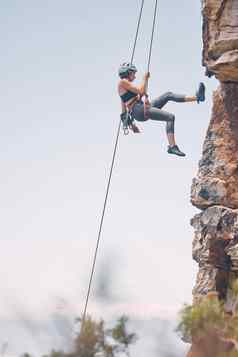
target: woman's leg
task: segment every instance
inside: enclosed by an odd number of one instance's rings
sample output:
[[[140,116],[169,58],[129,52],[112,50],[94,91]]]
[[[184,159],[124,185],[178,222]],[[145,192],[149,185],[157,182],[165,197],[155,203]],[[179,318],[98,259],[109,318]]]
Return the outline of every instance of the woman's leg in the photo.
[[[172,92],[167,92],[165,93],[159,97],[153,100],[152,100],[151,104],[152,106],[157,108],[160,109],[168,103],[170,101],[183,103],[181,102],[188,102],[195,101],[197,100],[195,96],[187,96],[179,94],[176,94]]]
[[[176,144],[174,131],[174,127],[175,117],[173,114],[163,110],[154,107],[150,107],[148,110],[148,115],[149,119],[158,121],[162,121],[166,122],[166,132],[169,145],[168,149],[168,153],[174,154],[180,156],[185,156],[185,154],[181,151],[180,150]]]
[[[174,132],[174,128],[175,116],[171,113],[168,112],[154,107],[150,107],[147,114],[149,119],[153,120],[166,122],[166,132],[168,140],[170,146],[172,146],[176,145]]]
[[[166,122],[166,132],[169,145],[169,147],[168,152],[174,154],[181,156],[185,156],[185,154],[180,151],[176,144],[174,131],[174,127],[175,117],[173,114],[163,110],[151,106],[148,110],[147,113],[147,118],[145,118],[144,113],[144,107],[143,103],[138,103],[133,107],[132,114],[134,118],[138,121],[145,121],[148,119],[159,121]]]
[[[195,96],[185,96],[185,102],[197,102],[197,97]]]
[[[205,86],[203,83],[199,83],[199,86],[195,96],[188,96],[174,93],[170,91],[165,93],[151,102],[152,106],[160,109],[165,105],[166,105],[168,101],[181,102],[197,102],[197,103],[205,101]]]

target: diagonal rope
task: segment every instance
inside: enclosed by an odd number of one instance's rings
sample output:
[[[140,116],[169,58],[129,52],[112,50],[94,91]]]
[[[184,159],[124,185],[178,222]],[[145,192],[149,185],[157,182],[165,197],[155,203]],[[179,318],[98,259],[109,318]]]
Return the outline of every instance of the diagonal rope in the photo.
[[[92,268],[90,276],[89,284],[86,299],[82,320],[82,325],[84,322],[86,317],[88,302],[89,299],[92,282],[93,277],[95,269],[97,255],[100,241],[101,234],[103,223],[105,212],[107,201],[110,186],[113,169],[115,160],[119,137],[121,124],[121,119],[120,121],[117,132],[116,141],[114,147],[113,155],[112,160],[108,182],[106,192],[100,223],[98,235],[95,252],[94,255]]]
[[[89,283],[87,291],[86,299],[81,322],[81,331],[82,331],[86,317],[88,304],[89,299],[91,290],[92,282],[95,270],[96,262],[99,246],[101,235],[103,224],[105,213],[107,202],[109,191],[111,180],[114,164],[117,150],[120,132],[121,126],[121,119],[120,119],[118,127],[116,139],[114,147],[113,154],[110,171],[105,197],[102,213],[100,223],[97,240],[96,247],[94,255],[92,267],[90,275]],[[136,33],[135,37],[134,42],[131,59],[131,63],[133,61],[136,47],[141,20],[143,9],[144,4],[144,0],[142,0],[142,2],[140,8],[139,17],[138,17]]]

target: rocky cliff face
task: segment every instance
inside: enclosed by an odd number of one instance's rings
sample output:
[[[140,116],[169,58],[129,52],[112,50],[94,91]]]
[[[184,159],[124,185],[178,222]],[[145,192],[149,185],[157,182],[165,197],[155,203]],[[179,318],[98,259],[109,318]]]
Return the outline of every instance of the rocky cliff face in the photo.
[[[193,180],[191,191],[191,203],[202,211],[190,221],[195,231],[193,242],[193,256],[199,267],[196,284],[193,290],[194,303],[198,302],[201,297],[216,291],[220,299],[224,300],[227,311],[232,311],[232,294],[229,288],[233,279],[238,277],[238,0],[202,0],[203,28],[203,64],[206,68],[207,76],[215,75],[219,82],[219,86],[213,95],[213,106],[211,120],[207,132],[203,147],[202,157],[200,161],[197,175]],[[189,357],[198,355],[199,346],[193,345]],[[207,357],[203,353],[201,357]]]
[[[197,177],[193,180],[192,191],[192,204],[201,209],[205,209],[214,205],[223,205],[232,208],[238,208],[238,83],[222,83],[213,96],[213,107],[212,116],[203,147],[202,157],[199,163],[199,169]],[[238,74],[238,65],[237,72]]]
[[[203,26],[203,41],[204,45],[203,52],[203,64],[206,66],[208,74],[215,74],[218,79],[222,81],[238,81],[238,73],[237,69],[238,63],[238,2],[235,0],[202,0]]]

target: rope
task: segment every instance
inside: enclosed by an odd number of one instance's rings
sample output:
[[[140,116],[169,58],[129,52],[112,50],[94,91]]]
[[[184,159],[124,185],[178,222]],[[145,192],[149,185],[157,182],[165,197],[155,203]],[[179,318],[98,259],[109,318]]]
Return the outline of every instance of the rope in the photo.
[[[132,64],[133,63],[135,51],[138,38],[138,35],[141,21],[142,15],[144,4],[144,0],[142,0],[140,9],[139,16],[137,24],[136,34],[135,36],[133,48],[132,53],[131,59],[130,63]]]
[[[88,304],[89,299],[91,290],[92,282],[95,270],[96,262],[100,241],[103,224],[108,197],[111,181],[115,160],[118,144],[121,126],[121,119],[120,119],[118,127],[116,139],[114,147],[113,154],[107,186],[106,191],[104,202],[97,239],[95,252],[94,255],[92,267],[90,275],[89,283],[87,291],[86,300],[83,312],[81,323],[81,331],[82,331],[86,317]],[[140,8],[139,17],[138,16],[137,26],[132,53],[131,60],[131,64],[133,61],[139,32],[144,4],[144,0],[142,0]],[[152,30],[150,45],[148,64],[148,72],[150,65],[152,50],[152,48],[154,33],[156,17],[157,7],[157,0],[156,0]]]
[[[156,19],[158,4],[158,0],[155,0],[154,14],[153,19],[152,31],[151,36],[150,43],[149,54],[147,67],[147,71],[149,72],[151,60],[152,50],[154,37],[155,27]]]
[[[118,127],[116,139],[114,147],[113,155],[112,160],[109,177],[106,191],[104,203],[102,213],[97,240],[93,261],[91,272],[89,282],[84,309],[82,319],[82,329],[86,318],[88,303],[91,290],[92,282],[94,274],[99,246],[102,229],[104,218],[107,202],[108,195],[110,186],[113,169],[117,150],[119,137],[121,126],[121,119],[120,119]],[[136,35],[135,36],[134,42],[131,59],[131,62],[133,62],[138,36],[141,20],[143,9],[144,4],[144,0],[142,0],[139,16],[137,23]]]
[[[103,208],[102,213],[99,229],[97,241],[93,261],[90,277],[87,293],[85,305],[83,313],[82,322],[82,327],[83,325],[86,317],[88,302],[90,294],[92,282],[93,277],[95,269],[97,255],[100,241],[101,234],[103,223],[105,212],[107,201],[110,186],[113,169],[115,160],[119,137],[121,124],[121,120],[120,120],[117,132],[116,141],[114,147],[113,156],[110,171],[107,187],[106,192]]]
[[[155,5],[154,9],[153,22],[151,35],[150,42],[149,53],[147,67],[147,72],[149,72],[150,68],[151,59],[152,51],[154,36],[156,19],[158,4],[158,0],[155,0]],[[145,90],[144,110],[144,115],[145,119],[148,119],[148,108],[150,105],[148,91],[148,79],[147,82]]]

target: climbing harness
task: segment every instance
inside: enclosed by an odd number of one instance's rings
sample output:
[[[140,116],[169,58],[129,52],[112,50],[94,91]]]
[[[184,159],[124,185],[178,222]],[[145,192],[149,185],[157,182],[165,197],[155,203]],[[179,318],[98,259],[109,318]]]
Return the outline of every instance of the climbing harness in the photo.
[[[129,129],[131,126],[134,120],[134,117],[133,119],[131,111],[126,110],[125,112],[120,115],[123,127],[124,135],[128,135],[129,133]]]
[[[120,132],[122,120],[123,122],[123,129],[125,134],[129,133],[129,129],[133,122],[133,116],[131,116],[131,111],[128,111],[124,118],[120,118],[114,147],[112,159],[108,181],[106,191],[102,212],[99,228],[97,239],[96,246],[93,259],[92,267],[90,275],[85,304],[82,317],[81,324],[81,333],[83,329],[86,317],[88,304],[92,283],[93,278],[95,270],[97,254],[98,252],[101,235],[104,218],[109,191],[113,169],[117,150]],[[149,72],[150,65],[152,52],[152,48],[154,36],[156,17],[158,4],[158,0],[155,0],[154,16],[150,44],[149,55],[148,60],[147,71]],[[144,0],[142,0],[140,8],[139,18],[138,19],[136,32],[134,42],[131,59],[130,63],[132,64],[134,57],[138,36],[142,15],[144,4]],[[145,94],[146,100],[148,100],[148,96],[149,95]],[[148,88],[146,88],[147,93]]]
[[[133,125],[135,120],[133,116],[132,110],[133,106],[138,100],[138,96],[136,97],[135,97],[133,101],[128,105],[126,105],[126,111],[122,113],[120,115],[123,126],[124,135],[128,135],[129,133],[129,129],[132,129],[133,131]]]

